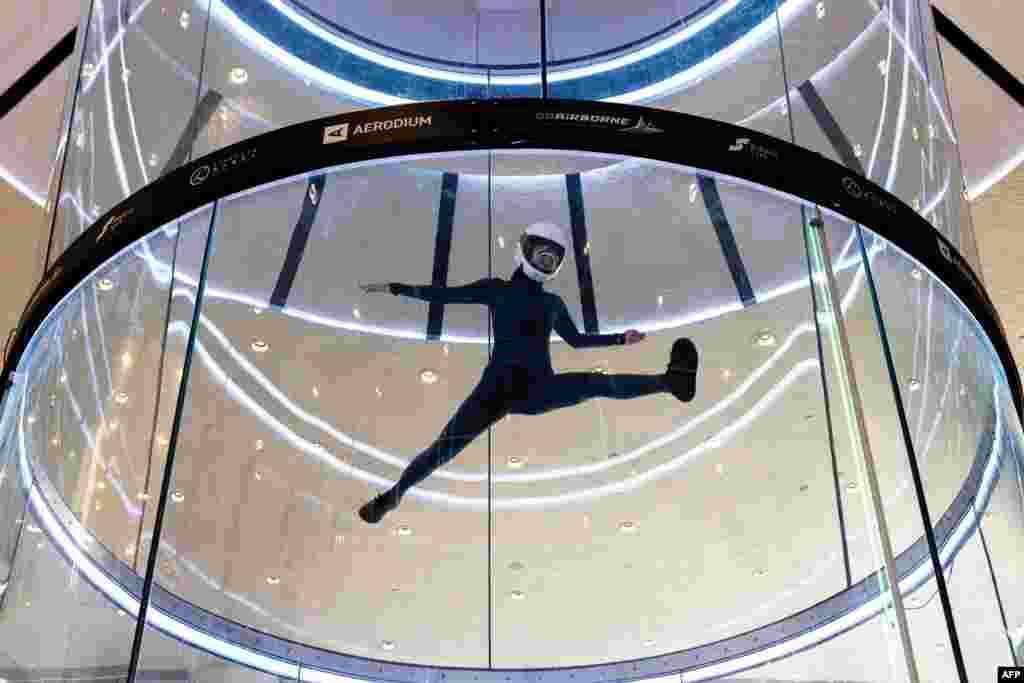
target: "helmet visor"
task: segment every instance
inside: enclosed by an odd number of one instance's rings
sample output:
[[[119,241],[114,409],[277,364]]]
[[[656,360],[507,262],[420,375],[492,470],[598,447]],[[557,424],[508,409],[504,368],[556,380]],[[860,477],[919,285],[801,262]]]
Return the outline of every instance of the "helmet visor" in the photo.
[[[542,273],[550,275],[556,272],[564,259],[565,249],[554,241],[535,235],[524,235],[521,239],[521,245],[524,258],[536,269]]]

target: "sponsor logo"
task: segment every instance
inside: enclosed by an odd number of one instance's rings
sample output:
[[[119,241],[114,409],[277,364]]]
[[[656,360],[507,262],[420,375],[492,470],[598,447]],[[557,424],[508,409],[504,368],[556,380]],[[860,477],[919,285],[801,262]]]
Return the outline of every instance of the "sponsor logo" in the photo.
[[[854,179],[849,177],[843,178],[842,184],[844,189],[848,194],[856,199],[859,199],[863,197],[863,191],[858,182]]]
[[[102,227],[96,239],[97,243],[102,240],[111,232],[115,230],[127,221],[127,220],[134,212],[134,208],[129,208],[111,216]]]
[[[622,132],[627,132],[637,134],[645,134],[660,133],[664,132],[663,129],[658,128],[646,122],[643,117],[640,117],[637,123],[632,126],[619,129]]]
[[[883,209],[893,214],[898,213],[898,205],[879,194],[868,189],[863,188],[857,180],[851,177],[845,177],[842,181],[842,185],[847,194],[855,199],[864,201],[878,209]]]
[[[762,160],[779,160],[779,155],[778,150],[753,143],[751,139],[746,137],[736,138],[734,143],[729,146],[728,150],[731,152],[748,152],[757,159]]]
[[[619,126],[626,127],[633,123],[632,118],[607,115],[583,114],[556,112],[538,112],[535,116],[537,120],[544,121],[556,121],[569,123],[590,124]]]
[[[952,254],[947,244],[940,240],[937,240],[939,251],[944,258],[948,261],[952,263],[953,259]]]
[[[367,134],[410,128],[432,127],[432,115],[424,116],[418,115],[405,117],[361,123],[353,126],[349,123],[338,124],[325,127],[323,134],[323,145],[348,141],[352,137]]]
[[[190,177],[189,182],[193,187],[199,186],[212,177],[219,176],[231,171],[240,166],[248,163],[254,159],[256,154],[255,148],[234,153],[223,158],[198,167],[193,172]]]
[[[337,124],[339,125],[328,126],[324,129],[323,136],[323,145],[347,141],[349,136],[349,123]]]
[[[735,143],[728,148],[730,152],[736,152],[743,151],[746,146],[750,144],[750,138],[738,138]]]

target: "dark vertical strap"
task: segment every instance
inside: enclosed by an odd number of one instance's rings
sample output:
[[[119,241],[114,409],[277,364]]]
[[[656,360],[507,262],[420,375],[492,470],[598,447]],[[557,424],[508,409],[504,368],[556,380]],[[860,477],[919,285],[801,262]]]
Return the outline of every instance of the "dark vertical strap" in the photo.
[[[447,285],[451,251],[454,219],[458,186],[458,175],[453,173],[443,173],[435,242],[432,285],[443,287]],[[443,328],[444,304],[435,302],[429,305],[427,327],[427,339],[436,340],[440,338]]]
[[[799,85],[798,90],[808,107],[817,123],[845,165],[860,174],[864,176],[864,169],[854,150],[853,146],[826,105],[818,92],[810,80]]]
[[[309,180],[304,197],[300,215],[293,230],[282,268],[270,298],[270,304],[275,307],[283,308],[286,304],[301,262],[308,243],[309,234],[316,218],[325,182],[325,175],[318,175]]]
[[[697,179],[708,215],[716,231],[723,254],[732,276],[740,298],[745,307],[756,303],[756,298],[751,285],[748,274],[738,249],[734,234],[725,212],[715,179],[698,174]]]
[[[41,82],[72,54],[74,50],[77,28],[73,28],[52,48],[37,62],[11,85],[0,97],[0,118],[4,117],[32,92]]]
[[[933,6],[932,10],[937,32],[944,38],[968,60],[1019,104],[1024,107],[1024,84],[1018,79],[943,13],[937,8]]]
[[[540,58],[542,89],[542,98],[547,99],[549,94],[548,75],[547,44],[547,9],[546,7],[548,0],[539,0],[540,4]]]
[[[599,326],[596,305],[596,299],[588,246],[589,242],[580,174],[567,174],[566,181],[574,255],[577,271],[584,326],[586,333],[596,335],[599,331]]]
[[[209,90],[198,102],[170,156],[161,171],[161,176],[181,166],[189,160],[194,143],[199,133],[208,123],[223,100],[223,95],[214,90]]]

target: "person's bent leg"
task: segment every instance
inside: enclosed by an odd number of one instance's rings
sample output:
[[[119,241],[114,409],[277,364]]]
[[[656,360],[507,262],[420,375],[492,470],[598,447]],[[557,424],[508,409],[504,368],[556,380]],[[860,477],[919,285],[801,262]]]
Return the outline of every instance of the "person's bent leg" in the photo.
[[[479,435],[506,414],[500,383],[486,374],[473,392],[459,408],[436,440],[409,463],[394,486],[376,497],[359,510],[360,518],[369,523],[377,523],[388,512],[396,508],[405,493],[455,457]]]

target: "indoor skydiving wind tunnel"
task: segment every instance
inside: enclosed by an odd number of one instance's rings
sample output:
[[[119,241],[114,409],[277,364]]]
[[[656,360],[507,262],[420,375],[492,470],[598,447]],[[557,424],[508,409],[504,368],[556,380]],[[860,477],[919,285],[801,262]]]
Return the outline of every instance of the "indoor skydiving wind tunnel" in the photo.
[[[1020,381],[1002,328],[981,283],[943,79],[925,2],[653,1],[630,9],[598,3],[437,5],[429,18],[400,4],[347,7],[311,0],[91,1],[85,9],[52,190],[47,270],[5,354],[0,432],[0,677],[10,682],[69,677],[218,681],[580,683],[644,680],[987,681],[999,665],[1020,664],[1024,619],[1019,593],[1024,521]],[[414,489],[378,524],[365,524],[355,511],[398,479],[474,390],[495,350],[495,325],[483,304],[430,302],[363,289],[378,282],[445,288],[514,275],[522,230],[543,222],[565,232],[564,264],[544,290],[559,297],[583,338],[642,331],[640,343],[576,349],[556,333],[549,342],[554,369],[596,385],[664,373],[675,341],[690,338],[700,353],[695,398],[685,403],[667,392],[626,400],[600,397],[538,415],[505,415]]]

